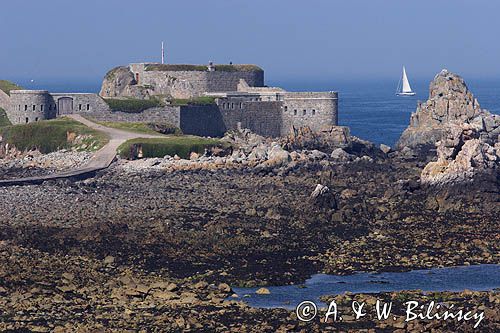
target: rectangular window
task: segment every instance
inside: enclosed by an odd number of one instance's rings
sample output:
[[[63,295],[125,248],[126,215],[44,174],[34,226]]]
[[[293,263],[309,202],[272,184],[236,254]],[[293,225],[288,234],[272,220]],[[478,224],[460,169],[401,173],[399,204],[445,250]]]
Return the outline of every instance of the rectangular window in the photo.
[[[315,115],[316,114],[316,110],[314,108],[312,111],[312,115]]]
[[[29,118],[27,116],[25,119],[26,124],[27,123],[29,122]]]
[[[239,103],[239,108],[242,109],[242,102]]]
[[[82,109],[82,105],[80,103],[79,105],[79,111],[83,110]]]
[[[25,105],[25,111],[27,111],[28,107],[29,106]]]
[[[36,109],[36,105],[33,105],[33,111],[37,110]]]
[[[306,115],[306,110],[304,108],[303,112],[303,115]]]
[[[231,103],[231,109],[234,109],[234,103]]]
[[[297,115],[297,110],[295,108],[294,112],[294,115]]]
[[[36,117],[35,119],[36,123],[38,121],[38,117]]]
[[[41,105],[41,108],[40,108],[42,112],[44,109],[44,105]]]
[[[90,109],[90,104],[87,104],[87,111],[91,110]]]
[[[286,106],[284,106],[284,111],[287,112],[288,111],[288,107]]]

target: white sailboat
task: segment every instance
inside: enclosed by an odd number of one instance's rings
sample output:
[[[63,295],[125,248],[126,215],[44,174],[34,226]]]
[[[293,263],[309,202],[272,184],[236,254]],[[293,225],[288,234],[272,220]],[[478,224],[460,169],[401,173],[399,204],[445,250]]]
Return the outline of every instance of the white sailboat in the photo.
[[[398,84],[397,90],[396,93],[397,96],[414,96],[416,93],[412,91],[410,84],[407,77],[406,71],[404,65],[403,67],[403,71],[402,76]]]

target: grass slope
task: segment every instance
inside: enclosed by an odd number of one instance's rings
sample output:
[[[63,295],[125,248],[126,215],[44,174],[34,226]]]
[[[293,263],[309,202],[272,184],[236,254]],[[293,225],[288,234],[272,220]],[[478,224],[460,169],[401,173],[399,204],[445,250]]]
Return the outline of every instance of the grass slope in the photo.
[[[10,91],[13,90],[19,90],[23,89],[23,88],[12,82],[5,80],[0,80],[0,90],[4,91],[6,94],[10,95]]]
[[[158,128],[161,129],[166,130],[172,134],[182,134],[178,128],[172,125],[168,124],[153,123],[133,122],[125,122],[103,121],[97,121],[95,122],[104,126],[119,129],[126,131],[142,134],[154,134],[159,135],[163,134],[159,131],[155,131],[154,128]]]
[[[109,98],[104,100],[108,105],[112,111],[119,111],[129,113],[138,113],[142,112],[147,109],[155,107],[160,107],[163,105],[161,101],[157,99],[144,100],[138,99],[129,98],[125,99],[115,99]]]
[[[27,124],[9,126],[1,128],[0,132],[5,142],[15,146],[18,150],[30,150],[37,149],[43,153],[48,153],[63,149],[70,149],[95,151],[105,145],[109,139],[105,134],[94,130],[76,121],[66,118],[60,118],[52,120],[43,121]],[[79,135],[82,140],[75,140]]]
[[[121,145],[118,149],[118,153],[122,158],[132,159],[131,153],[133,150],[133,146],[142,145],[143,157],[147,158],[152,157],[163,157],[167,155],[173,156],[177,155],[183,158],[189,158],[190,152],[203,153],[206,148],[214,147],[221,144],[218,139],[210,139],[193,136],[171,136],[163,138],[140,138],[129,140]]]

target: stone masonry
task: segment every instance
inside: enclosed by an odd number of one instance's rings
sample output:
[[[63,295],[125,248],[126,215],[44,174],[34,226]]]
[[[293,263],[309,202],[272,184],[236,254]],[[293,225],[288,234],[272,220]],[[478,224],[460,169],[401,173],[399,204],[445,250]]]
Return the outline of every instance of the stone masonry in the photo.
[[[15,124],[29,123],[75,113],[90,117],[99,121],[153,122],[166,122],[178,127],[186,134],[205,136],[221,136],[228,130],[247,128],[260,135],[272,137],[285,136],[295,129],[306,126],[316,132],[338,124],[338,92],[288,92],[281,88],[264,86],[264,72],[255,65],[212,65],[206,66],[192,65],[131,64],[127,67],[117,67],[106,74],[101,91],[101,95],[86,93],[50,93],[45,90],[22,90],[12,91],[6,112],[11,122]],[[127,113],[110,109],[103,97],[110,98],[130,98],[147,99],[153,96],[162,97],[162,99],[181,98],[211,97],[215,102],[211,104],[199,105],[192,103],[180,106],[170,105],[153,108],[137,113]]]

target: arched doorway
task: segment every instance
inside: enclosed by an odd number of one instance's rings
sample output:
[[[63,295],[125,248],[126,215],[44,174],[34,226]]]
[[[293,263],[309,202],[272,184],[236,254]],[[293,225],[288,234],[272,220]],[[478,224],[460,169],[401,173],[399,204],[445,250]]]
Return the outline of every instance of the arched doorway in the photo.
[[[57,114],[60,115],[69,114],[73,113],[73,98],[69,97],[62,97],[58,99],[58,110]]]

